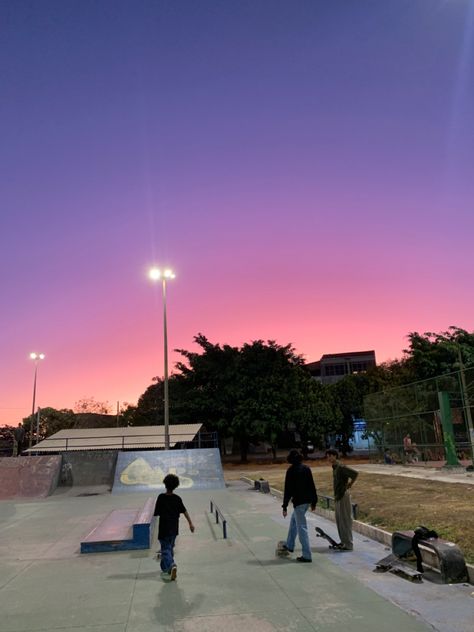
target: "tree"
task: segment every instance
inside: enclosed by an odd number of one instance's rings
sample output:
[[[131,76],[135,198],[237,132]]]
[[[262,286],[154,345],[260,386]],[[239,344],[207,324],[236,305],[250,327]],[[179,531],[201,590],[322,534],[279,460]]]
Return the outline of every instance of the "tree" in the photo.
[[[155,376],[152,383],[140,397],[136,406],[128,404],[121,414],[123,426],[132,426],[164,425],[164,379]],[[170,424],[191,423],[193,420],[189,415],[188,407],[182,404],[185,402],[188,389],[182,375],[176,375],[174,374],[169,377],[169,418]]]
[[[45,407],[40,410],[40,419],[39,430],[40,438],[43,439],[48,437],[60,431],[61,430],[73,428],[75,424],[75,416],[73,411],[69,409],[62,409],[58,410],[51,407]],[[36,413],[33,420],[33,426],[31,426],[32,416],[27,417],[23,419],[23,424],[28,433],[31,427],[36,428]]]
[[[435,377],[447,373],[459,370],[460,365],[474,365],[474,332],[469,332],[455,326],[450,326],[448,330],[440,333],[426,332],[422,334],[413,331],[408,335],[409,347],[404,352],[406,356],[406,362],[415,380],[421,380]]]
[[[295,353],[291,345],[281,346],[272,341],[265,342],[260,340],[245,344],[240,348],[212,343],[200,333],[194,340],[202,348],[202,353],[178,350],[187,361],[177,364],[186,385],[183,391],[186,395],[185,405],[189,418],[205,422],[207,427],[218,429],[223,436],[232,436],[240,442],[242,461],[246,461],[249,442],[255,440],[270,440],[274,452],[278,435],[291,426],[303,429],[307,432],[320,433],[323,424],[327,424],[332,415],[326,396],[320,385],[313,381],[303,368],[303,359]]]
[[[231,383],[236,400],[232,417],[223,429],[240,440],[242,461],[246,460],[248,442],[252,439],[265,439],[270,441],[274,457],[276,453],[276,444],[278,436],[290,426],[302,426],[309,425],[312,410],[309,402],[304,399],[313,392],[309,389],[305,389],[305,385],[309,383],[303,370],[301,358],[295,355],[293,348],[289,344],[283,347],[270,340],[267,344],[260,340],[242,346],[238,353],[235,373]]]
[[[311,378],[304,385],[305,389],[299,390],[303,398],[302,405],[306,405],[308,413],[298,426],[301,431],[304,439],[308,439],[317,445],[326,446],[326,438],[328,434],[338,432],[341,424],[341,412],[334,399],[331,389],[327,386],[323,385],[318,381]]]
[[[178,362],[175,367],[180,371],[183,381],[182,387],[185,393],[184,410],[189,419],[205,423],[208,429],[221,429],[229,425],[234,416],[238,398],[238,382],[237,377],[239,353],[239,349],[235,347],[210,343],[204,335],[198,334],[194,339],[195,343],[201,347],[202,353],[192,352],[180,349],[176,350],[185,358],[185,362]]]
[[[387,435],[393,437],[417,427],[419,433],[425,435],[433,429],[432,412],[438,408],[438,390],[449,391],[451,401],[456,405],[463,408],[469,427],[471,423],[470,393],[474,385],[474,370],[467,372],[465,368],[474,365],[474,334],[452,325],[448,330],[440,333],[426,332],[422,334],[413,331],[408,335],[409,348],[404,351],[405,355],[404,359],[398,362],[395,371],[390,371],[390,378],[381,393],[367,396],[365,402],[365,412],[370,433],[378,445],[383,446]],[[403,384],[403,388],[392,388]]]
[[[372,367],[366,372],[346,376],[338,382],[328,387],[332,390],[335,404],[340,412],[341,418],[341,423],[336,433],[341,435],[343,447],[347,449],[349,440],[353,433],[353,418],[365,418],[367,422],[367,434],[373,437],[376,443],[383,442],[385,424],[376,422],[380,415],[380,406],[391,407],[392,399],[383,398],[381,394],[375,399],[370,396],[414,380],[405,360],[397,360]]]
[[[296,354],[291,345],[281,346],[272,341],[266,342],[259,340],[244,344],[241,348],[225,344],[221,345],[210,342],[204,335],[199,334],[193,339],[201,351],[177,350],[184,359],[176,364],[177,373],[172,375],[169,382],[170,423],[203,423],[208,430],[219,430],[222,437],[234,437],[240,444],[242,461],[246,461],[249,442],[260,440],[269,441],[275,454],[277,439],[282,432],[293,426],[312,438],[323,436],[325,429],[335,424],[334,408],[327,391],[304,370],[302,358]],[[128,425],[143,425],[163,423],[163,381],[159,377],[140,398],[136,407],[130,407],[123,413]]]
[[[100,402],[95,400],[93,396],[88,398],[84,398],[76,402],[74,406],[74,412],[79,413],[109,414],[110,410],[110,405],[108,401],[104,402]]]
[[[346,454],[349,449],[349,442],[353,435],[353,425],[354,419],[362,417],[363,403],[363,398],[367,390],[367,382],[364,378],[364,374],[349,375],[329,386],[332,392],[335,404],[340,412],[340,423],[337,429],[337,434],[341,436],[341,446],[343,454]]]

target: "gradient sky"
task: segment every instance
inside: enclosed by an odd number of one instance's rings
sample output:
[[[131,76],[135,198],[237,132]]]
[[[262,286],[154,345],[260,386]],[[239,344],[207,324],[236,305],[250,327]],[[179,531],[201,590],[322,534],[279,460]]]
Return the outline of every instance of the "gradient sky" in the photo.
[[[401,357],[408,331],[441,331],[453,324],[473,330],[474,159],[474,1],[465,0],[2,0],[0,4],[0,340],[0,423],[16,424],[31,411],[34,365],[27,357],[32,350],[47,354],[38,372],[38,406],[71,407],[82,398],[133,403],[163,369],[161,288],[150,285],[146,274],[150,263],[173,265],[177,275],[168,293],[169,347],[193,349],[193,336],[202,331],[213,342],[236,344],[262,338],[292,345],[311,362],[325,353],[375,349],[378,362]]]

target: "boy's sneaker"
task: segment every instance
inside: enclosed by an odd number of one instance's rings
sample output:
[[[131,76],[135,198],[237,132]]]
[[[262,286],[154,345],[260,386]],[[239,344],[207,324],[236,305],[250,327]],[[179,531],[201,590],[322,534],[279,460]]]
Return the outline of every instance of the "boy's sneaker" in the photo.
[[[298,557],[295,559],[299,562],[306,563],[311,563],[312,561],[312,559],[309,559],[302,556]]]
[[[170,580],[172,581],[176,580],[177,574],[177,567],[175,564],[171,567],[170,574]]]

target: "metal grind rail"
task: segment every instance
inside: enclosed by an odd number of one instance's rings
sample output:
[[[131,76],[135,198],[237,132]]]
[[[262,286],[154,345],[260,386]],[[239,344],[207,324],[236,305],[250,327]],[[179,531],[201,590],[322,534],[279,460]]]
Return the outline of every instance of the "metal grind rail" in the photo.
[[[222,521],[223,538],[227,540],[227,522],[222,512],[215,503],[212,498],[210,501],[210,513],[213,513],[215,516],[215,520],[216,524],[219,524],[219,517]]]

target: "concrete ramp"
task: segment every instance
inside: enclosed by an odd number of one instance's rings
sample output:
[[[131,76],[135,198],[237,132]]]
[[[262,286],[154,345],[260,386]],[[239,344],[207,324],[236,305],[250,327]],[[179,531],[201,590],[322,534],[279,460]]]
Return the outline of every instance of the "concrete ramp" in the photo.
[[[219,451],[216,447],[212,449],[171,450],[121,452],[118,456],[112,493],[133,492],[131,491],[146,492],[150,491],[159,492],[164,491],[163,478],[169,473],[174,473],[180,477],[180,489],[219,489],[225,487]]]
[[[106,485],[111,488],[113,483],[116,463],[117,459],[117,451],[97,450],[86,450],[82,451],[75,451],[63,452],[62,457],[62,472],[61,479],[59,484],[63,486],[77,486],[82,487],[100,485]]]
[[[0,458],[0,499],[4,499],[16,497],[28,497],[32,498],[39,497],[43,498],[49,496],[55,489],[58,483],[61,467],[61,455],[49,456],[7,457]]]

